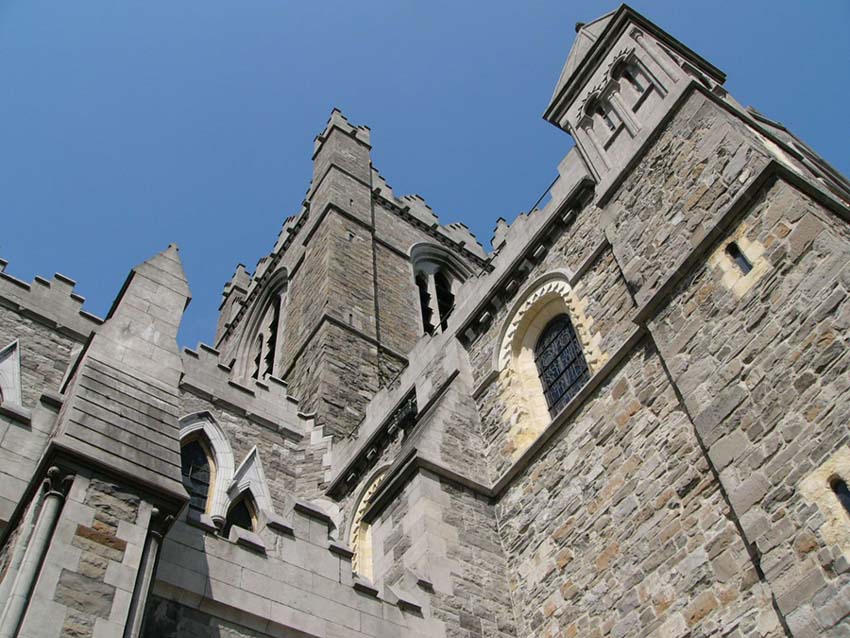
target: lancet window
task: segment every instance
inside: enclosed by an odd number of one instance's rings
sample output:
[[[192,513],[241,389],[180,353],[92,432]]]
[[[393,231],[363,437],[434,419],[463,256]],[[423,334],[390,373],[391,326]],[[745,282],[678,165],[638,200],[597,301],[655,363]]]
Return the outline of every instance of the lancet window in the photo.
[[[246,491],[231,505],[228,511],[222,533],[223,537],[228,537],[231,529],[234,526],[250,531],[254,531],[256,520],[256,506],[249,491]]]

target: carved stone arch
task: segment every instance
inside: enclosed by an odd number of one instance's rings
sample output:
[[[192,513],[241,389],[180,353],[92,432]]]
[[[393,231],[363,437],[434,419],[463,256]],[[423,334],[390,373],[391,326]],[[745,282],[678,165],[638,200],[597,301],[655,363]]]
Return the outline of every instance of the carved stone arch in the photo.
[[[461,281],[464,281],[473,275],[469,267],[460,259],[442,246],[429,242],[419,242],[412,245],[409,251],[411,262],[414,272],[427,264],[432,264],[437,266],[441,266],[447,269],[457,278]]]
[[[210,490],[207,503],[207,513],[217,525],[222,524],[225,519],[229,502],[227,492],[234,475],[234,457],[229,443],[223,431],[211,413],[207,411],[201,411],[187,415],[180,419],[180,437],[181,445],[191,440],[195,437],[201,437],[209,448],[212,456],[213,476],[210,482]]]
[[[593,320],[585,314],[587,302],[576,294],[569,282],[571,275],[568,271],[557,270],[546,273],[527,286],[514,303],[502,326],[494,355],[493,365],[499,375],[501,391],[500,397],[507,409],[507,418],[511,425],[508,435],[513,459],[520,456],[552,420],[543,390],[534,356],[534,349],[542,332],[553,318],[565,314],[569,317],[583,352],[590,374],[596,372],[607,358],[599,349],[601,334],[592,331]]]
[[[279,303],[280,317],[272,335],[265,335],[264,342],[273,337],[276,341],[274,350],[273,375],[278,372],[280,362],[281,340],[285,321],[286,301],[284,297],[287,291],[289,278],[287,268],[281,268],[276,271],[262,285],[262,289],[253,301],[244,321],[235,351],[234,375],[238,378],[246,379],[252,376],[257,337],[262,332],[267,322],[274,303]]]
[[[22,389],[19,341],[17,339],[0,349],[0,403],[7,403],[22,406]]]
[[[271,496],[264,472],[258,449],[254,446],[236,470],[227,489],[228,504],[227,509],[247,492],[250,493],[257,508],[261,511],[274,512]]]
[[[348,530],[349,545],[354,553],[352,560],[352,570],[360,576],[370,581],[374,581],[374,562],[371,532],[371,524],[364,522],[363,517],[371,502],[372,497],[380,486],[390,465],[385,465],[373,471],[360,494],[356,506],[353,511]]]

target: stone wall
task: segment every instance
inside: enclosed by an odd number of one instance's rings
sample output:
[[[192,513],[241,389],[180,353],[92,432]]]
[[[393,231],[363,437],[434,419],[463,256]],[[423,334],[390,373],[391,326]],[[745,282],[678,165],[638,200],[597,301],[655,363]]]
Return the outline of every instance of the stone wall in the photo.
[[[181,416],[203,411],[209,411],[224,432],[232,450],[235,464],[234,469],[238,467],[256,445],[259,454],[273,504],[279,511],[283,510],[287,496],[294,494],[299,466],[295,459],[299,443],[268,427],[263,426],[243,416],[187,392],[182,392],[180,398]]]
[[[767,164],[768,156],[754,134],[740,119],[733,117],[700,93],[693,93],[665,127],[652,147],[631,172],[606,208],[606,216],[612,223],[606,229],[629,285],[635,293],[638,304],[642,304],[675,269],[679,263],[717,221],[726,207],[749,179]]]
[[[145,540],[151,507],[133,491],[95,474],[81,473],[75,477],[58,522],[21,628],[20,636],[71,636],[82,638],[98,635],[121,635],[127,615]]]
[[[690,424],[667,379],[658,355],[645,340],[573,417],[535,461],[509,488],[497,506],[501,537],[507,553],[520,636],[622,636],[626,635],[705,636],[737,630],[736,636],[780,635],[768,597],[754,570],[716,482],[707,465]]]
[[[17,339],[19,341],[21,370],[22,398],[24,407],[31,407],[45,390],[57,391],[67,369],[73,348],[81,343],[35,319],[6,308],[0,305],[0,349]]]
[[[651,326],[729,496],[749,541],[757,549],[766,578],[773,588],[778,605],[795,634],[829,630],[850,612],[850,538],[846,518],[828,484],[832,475],[850,476],[850,459],[847,454],[849,411],[846,399],[850,390],[848,329],[850,325],[850,230],[845,223],[781,180],[764,189],[752,209],[734,223],[707,261],[688,275]],[[756,253],[752,273],[736,280],[722,249],[732,238]]]
[[[377,572],[386,586],[398,587],[425,602],[432,616],[446,623],[446,636],[461,638],[479,636],[514,637],[514,619],[508,587],[505,558],[499,538],[494,508],[489,502],[466,489],[422,470],[398,494],[373,524],[373,539]]]

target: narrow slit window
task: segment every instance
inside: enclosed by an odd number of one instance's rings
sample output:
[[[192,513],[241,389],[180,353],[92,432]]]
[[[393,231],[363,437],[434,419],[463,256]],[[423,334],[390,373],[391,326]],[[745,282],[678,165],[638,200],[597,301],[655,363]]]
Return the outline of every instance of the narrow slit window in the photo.
[[[752,265],[745,255],[743,254],[738,245],[737,242],[731,242],[726,246],[726,251],[729,256],[735,263],[744,275],[748,274],[752,269]]]
[[[550,413],[553,417],[574,397],[589,378],[589,371],[580,342],[571,321],[566,314],[561,314],[552,319],[546,326],[537,341],[534,351],[534,357]]]
[[[454,306],[455,297],[451,289],[451,283],[446,275],[441,271],[436,273],[434,277],[436,293],[437,297],[440,326],[443,331],[447,328],[447,320]]]
[[[840,478],[835,478],[830,483],[830,487],[838,500],[849,515],[850,513],[850,489],[844,479]]]
[[[266,349],[263,376],[274,375],[275,371],[274,367],[277,350],[277,335],[279,328],[280,319],[281,301],[278,299],[274,307],[271,322],[268,327],[269,335],[266,345]]]
[[[416,283],[418,288],[423,329],[426,334],[433,334],[435,327],[432,322],[432,312],[430,306],[430,295],[428,291],[428,284],[427,277],[424,273],[420,273],[416,278]]]

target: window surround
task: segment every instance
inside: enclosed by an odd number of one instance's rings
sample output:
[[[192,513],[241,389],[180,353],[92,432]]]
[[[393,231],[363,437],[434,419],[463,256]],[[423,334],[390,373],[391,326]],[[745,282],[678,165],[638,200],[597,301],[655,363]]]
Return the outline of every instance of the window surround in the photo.
[[[422,334],[435,334],[444,330],[449,317],[456,303],[456,298],[460,285],[474,274],[461,260],[443,247],[427,242],[422,242],[412,245],[409,252],[412,270],[412,278],[417,297]],[[451,304],[449,308],[442,307],[446,294],[439,295],[436,278],[439,274],[447,286],[442,286],[443,290],[450,287]],[[426,322],[424,303],[429,304]]]
[[[385,478],[389,466],[383,466],[373,472],[360,496],[353,514],[348,536],[350,549],[354,552],[351,565],[353,573],[374,583],[374,557],[372,541],[372,525],[364,522],[363,517],[371,502],[372,497]]]
[[[552,319],[561,314],[567,314],[572,322],[587,364],[589,377],[595,374],[609,358],[600,349],[601,334],[592,331],[593,320],[585,315],[587,301],[576,294],[570,283],[571,274],[563,270],[555,270],[545,274],[528,285],[514,303],[501,329],[494,354],[494,366],[500,382],[500,397],[507,408],[507,418],[511,425],[508,435],[511,458],[515,461],[546,428],[556,416],[550,414],[534,356],[534,349],[542,332]]]
[[[262,290],[253,301],[251,309],[244,322],[244,328],[236,346],[234,362],[234,377],[247,380],[252,378],[261,379],[267,376],[267,352],[263,351],[269,342],[273,342],[276,351],[271,362],[271,375],[275,376],[280,373],[281,362],[280,355],[282,349],[284,328],[286,321],[286,299],[288,288],[288,272],[286,268],[282,268],[269,277]],[[266,334],[268,326],[264,324],[270,321],[270,314],[272,318],[277,314],[277,326],[273,327],[274,335]],[[255,376],[255,361],[259,358],[259,367]],[[274,303],[279,304],[275,313]],[[262,339],[258,348],[258,338]]]
[[[181,446],[194,440],[200,440],[202,445],[210,452],[210,484],[207,499],[206,513],[219,528],[225,520],[229,504],[227,493],[227,489],[231,482],[234,472],[234,458],[229,444],[222,430],[211,413],[207,411],[202,411],[183,416],[179,422],[181,427],[179,437]]]

